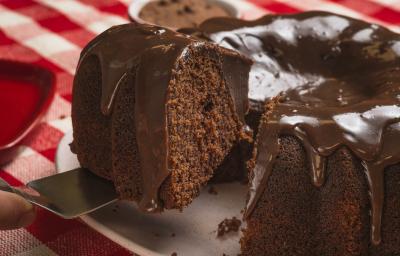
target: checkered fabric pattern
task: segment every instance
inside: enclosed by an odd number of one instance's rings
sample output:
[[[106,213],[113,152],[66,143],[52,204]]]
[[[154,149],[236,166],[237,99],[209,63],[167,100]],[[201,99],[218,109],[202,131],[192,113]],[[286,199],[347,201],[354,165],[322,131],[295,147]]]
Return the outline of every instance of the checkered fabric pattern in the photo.
[[[0,176],[13,185],[18,186],[31,180],[50,175],[55,173],[54,158],[57,145],[64,133],[71,129],[70,111],[72,82],[80,51],[89,40],[111,26],[128,22],[127,9],[130,0],[0,0],[0,58],[33,63],[47,68],[53,71],[56,77],[56,95],[49,111],[30,137],[23,142],[23,151],[13,162],[0,168]],[[30,226],[23,229],[0,232],[0,255],[122,255],[134,255],[78,220],[64,220],[39,208],[37,220]],[[316,9],[334,12],[380,24],[400,33],[400,0],[234,0],[242,10],[245,19],[253,19],[267,13],[291,13]]]

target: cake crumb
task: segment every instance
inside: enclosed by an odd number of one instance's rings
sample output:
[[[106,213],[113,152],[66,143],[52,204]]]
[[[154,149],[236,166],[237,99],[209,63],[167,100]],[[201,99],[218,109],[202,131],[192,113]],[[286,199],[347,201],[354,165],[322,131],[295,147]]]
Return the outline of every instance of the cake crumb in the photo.
[[[177,256],[177,254],[178,253],[174,252],[170,255],[173,256]]]
[[[115,205],[112,209],[112,210],[114,213],[118,212],[119,207],[117,206],[119,205]]]
[[[208,193],[214,195],[218,195],[218,191],[216,190],[214,186],[210,186],[208,190]]]
[[[235,217],[231,218],[226,218],[220,223],[218,225],[217,237],[219,237],[223,236],[227,233],[234,232],[238,232],[242,222],[238,219]]]
[[[175,237],[176,235],[177,234],[173,233],[172,232],[171,237]]]

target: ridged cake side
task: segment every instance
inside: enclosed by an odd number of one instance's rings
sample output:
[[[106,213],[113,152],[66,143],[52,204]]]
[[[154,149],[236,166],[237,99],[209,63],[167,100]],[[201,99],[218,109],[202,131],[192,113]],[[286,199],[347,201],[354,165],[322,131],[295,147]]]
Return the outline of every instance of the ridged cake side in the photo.
[[[385,171],[385,198],[382,222],[382,243],[377,246],[371,244],[370,233],[371,227],[369,191],[368,182],[364,168],[359,160],[347,148],[342,148],[329,157],[326,170],[327,178],[325,184],[319,189],[312,184],[312,174],[305,150],[297,138],[290,136],[281,136],[280,141],[280,148],[272,172],[265,189],[252,213],[247,220],[247,227],[241,240],[242,250],[242,255],[306,255],[315,256],[386,255],[398,255],[400,251],[400,199],[400,190],[398,186],[400,179],[400,165],[388,167]]]

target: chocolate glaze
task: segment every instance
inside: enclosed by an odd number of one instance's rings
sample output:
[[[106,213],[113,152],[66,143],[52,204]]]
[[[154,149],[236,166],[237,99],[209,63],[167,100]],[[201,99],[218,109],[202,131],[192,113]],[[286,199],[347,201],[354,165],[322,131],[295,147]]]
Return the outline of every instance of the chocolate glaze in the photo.
[[[247,88],[243,88],[242,76],[247,77],[248,70],[244,73],[237,69],[243,67],[243,61],[250,67],[251,61],[235,52],[221,48],[209,43],[197,40],[185,35],[157,26],[130,23],[125,25],[113,27],[97,37],[86,46],[81,54],[80,63],[86,58],[93,55],[97,57],[100,63],[102,78],[101,112],[108,117],[112,115],[113,100],[117,93],[120,82],[127,76],[135,78],[135,119],[136,135],[143,182],[143,196],[139,205],[142,210],[155,211],[162,209],[158,197],[158,191],[163,182],[169,176],[168,161],[168,142],[166,112],[167,90],[172,74],[176,68],[177,60],[189,57],[187,53],[189,48],[205,48],[211,51],[215,51],[221,61],[222,73],[228,74],[228,69],[236,71],[236,75],[226,75],[225,79],[232,95],[234,103],[240,119],[244,121],[244,115],[247,111]]]
[[[381,241],[381,222],[384,197],[384,170],[387,166],[400,163],[400,56],[400,36],[384,28],[346,17],[324,12],[308,12],[294,15],[266,16],[250,22],[226,18],[211,19],[203,23],[197,31],[185,31],[218,43],[228,48],[237,50],[254,61],[251,71],[249,89],[250,108],[261,112],[266,101],[279,95],[280,101],[274,107],[260,127],[255,154],[255,166],[250,186],[250,194],[245,217],[250,216],[266,186],[274,165],[274,161],[279,152],[279,136],[284,135],[291,135],[300,139],[306,151],[312,171],[312,182],[318,187],[324,185],[327,157],[341,147],[346,146],[362,161],[368,181],[371,204],[371,242],[376,245]]]

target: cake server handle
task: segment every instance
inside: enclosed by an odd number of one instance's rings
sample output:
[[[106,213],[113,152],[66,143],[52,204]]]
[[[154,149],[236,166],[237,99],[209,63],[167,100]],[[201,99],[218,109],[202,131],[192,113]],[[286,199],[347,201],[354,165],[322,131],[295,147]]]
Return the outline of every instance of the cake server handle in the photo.
[[[0,178],[0,190],[17,194],[21,196],[31,203],[54,213],[65,219],[69,219],[77,217],[81,215],[89,213],[118,200],[118,196],[112,182],[97,176],[83,168],[78,168],[73,170],[50,176],[29,182],[27,186],[15,187],[10,186],[6,181]]]
[[[0,190],[3,191],[8,192],[15,193],[13,187],[10,186],[5,180],[0,177]]]
[[[44,197],[41,197],[39,193],[25,186],[18,187],[14,187],[8,184],[4,179],[0,178],[0,190],[3,191],[7,192],[14,193],[22,197],[26,200],[40,207],[45,208],[45,207],[48,203]]]

